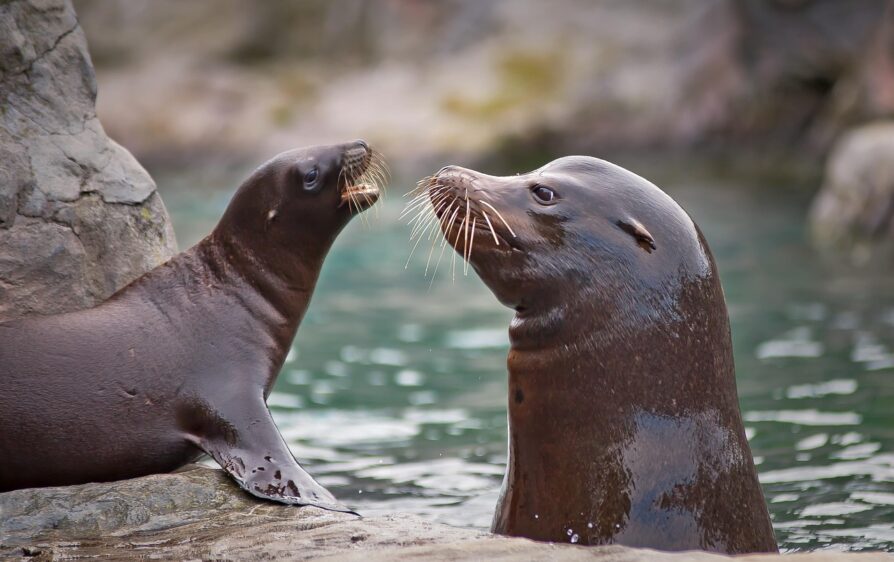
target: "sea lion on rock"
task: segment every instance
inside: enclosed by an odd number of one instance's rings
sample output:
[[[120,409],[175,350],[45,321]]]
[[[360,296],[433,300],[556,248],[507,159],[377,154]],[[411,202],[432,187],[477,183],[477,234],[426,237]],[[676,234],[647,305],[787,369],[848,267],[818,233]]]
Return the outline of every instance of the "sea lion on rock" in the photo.
[[[502,304],[517,310],[509,329],[509,463],[493,524],[494,533],[590,545],[611,543],[668,550],[700,549],[730,553],[778,551],[773,531],[744,430],[737,398],[728,316],[714,260],[701,232],[684,210],[655,185],[620,167],[592,157],[563,157],[527,174],[500,178],[449,165],[423,184],[418,202],[430,200],[431,219],[457,253],[465,257]]]
[[[0,490],[114,480],[170,471],[207,452],[246,490],[256,496],[290,504],[348,510],[298,465],[274,423],[265,403],[308,305],[324,259],[335,238],[352,217],[374,204],[379,195],[380,161],[363,140],[352,143],[288,151],[263,164],[240,186],[213,232],[195,246],[149,272],[92,309],[52,316],[21,319],[0,326]]]

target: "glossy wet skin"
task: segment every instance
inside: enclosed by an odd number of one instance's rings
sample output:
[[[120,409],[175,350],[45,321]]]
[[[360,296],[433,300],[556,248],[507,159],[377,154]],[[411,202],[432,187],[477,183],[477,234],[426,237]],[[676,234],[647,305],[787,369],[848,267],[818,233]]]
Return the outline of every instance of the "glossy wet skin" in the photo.
[[[712,257],[700,232],[685,212],[656,186],[622,168],[591,157],[566,157],[527,174],[500,178],[450,166],[439,171],[428,188],[444,234],[458,253],[468,256],[473,267],[502,303],[518,311],[510,324],[509,385],[509,461],[492,528],[497,533],[584,544],[616,543],[671,550],[700,549],[734,553],[777,550],[739,412],[726,307]],[[469,245],[469,225],[477,226],[473,244]]]
[[[0,458],[0,490],[114,480],[170,471],[207,452],[250,494],[284,503],[348,510],[299,466],[275,426],[265,403],[308,305],[324,259],[335,238],[351,217],[373,204],[378,196],[376,181],[366,182],[368,168],[375,167],[374,154],[363,141],[284,152],[257,169],[239,188],[217,226],[207,238],[139,278],[95,308],[60,315],[28,318],[0,325]]]

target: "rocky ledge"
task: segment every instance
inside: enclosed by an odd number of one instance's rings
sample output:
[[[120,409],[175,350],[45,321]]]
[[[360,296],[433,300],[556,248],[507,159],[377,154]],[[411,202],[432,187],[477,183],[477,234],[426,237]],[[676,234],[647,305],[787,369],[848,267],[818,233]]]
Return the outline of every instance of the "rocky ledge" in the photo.
[[[132,560],[137,559],[174,560],[201,559],[228,560],[296,560],[319,559],[358,560],[365,562],[392,560],[590,560],[620,562],[653,561],[723,561],[731,558],[704,553],[667,553],[616,546],[592,547],[538,543],[524,539],[497,537],[484,532],[431,523],[410,515],[395,515],[365,518],[311,508],[297,508],[260,501],[240,491],[221,471],[192,465],[179,472],[111,483],[21,490],[0,494],[0,558],[37,560],[90,559]],[[816,552],[783,556],[786,561],[894,561],[894,555],[878,553],[844,554],[836,552]],[[770,561],[781,557],[764,555],[735,558],[747,561]]]

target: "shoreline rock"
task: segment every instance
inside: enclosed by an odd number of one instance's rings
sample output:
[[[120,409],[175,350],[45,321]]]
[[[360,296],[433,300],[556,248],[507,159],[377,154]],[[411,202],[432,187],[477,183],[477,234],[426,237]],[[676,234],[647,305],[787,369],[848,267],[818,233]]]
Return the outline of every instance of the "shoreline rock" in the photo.
[[[845,256],[853,265],[867,265],[874,260],[889,264],[894,256],[894,158],[894,121],[879,121],[856,128],[844,135],[835,146],[827,163],[824,184],[814,199],[809,214],[810,234],[815,245],[821,251],[831,255]]]
[[[0,495],[0,558],[19,557],[35,560],[86,558],[125,560],[143,559],[170,560],[201,559],[230,560],[358,560],[366,562],[393,560],[556,560],[560,561],[587,560],[620,562],[661,561],[722,562],[730,557],[700,552],[668,553],[617,546],[592,547],[534,542],[526,539],[499,537],[480,530],[436,524],[411,515],[393,515],[364,518],[307,507],[298,508],[257,500],[237,488],[220,470],[191,465],[177,472],[109,483],[11,491]],[[894,555],[879,553],[843,553],[829,551],[780,556],[757,555],[734,558],[738,560],[828,562],[841,560],[893,562]]]

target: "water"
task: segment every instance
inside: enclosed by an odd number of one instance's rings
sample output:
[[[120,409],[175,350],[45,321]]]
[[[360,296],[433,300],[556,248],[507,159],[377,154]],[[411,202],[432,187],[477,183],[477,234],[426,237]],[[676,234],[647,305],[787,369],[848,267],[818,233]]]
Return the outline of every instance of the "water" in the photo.
[[[434,282],[424,277],[426,248],[405,269],[408,229],[397,221],[406,182],[394,182],[388,202],[365,223],[356,219],[339,238],[326,263],[315,296],[269,403],[277,422],[299,460],[341,499],[368,515],[402,510],[448,524],[488,528],[506,460],[506,333],[511,311],[500,306],[472,271],[464,278],[458,259],[455,282],[448,253]],[[750,441],[781,548],[792,551],[822,548],[894,550],[894,283],[883,275],[823,267],[804,241],[803,213],[810,195],[796,190],[712,181],[685,184],[653,175],[699,222],[717,257],[731,316],[740,400]],[[226,204],[232,190],[176,189],[186,179],[160,181],[183,248],[211,229]],[[232,187],[237,182],[231,178],[216,183]]]

